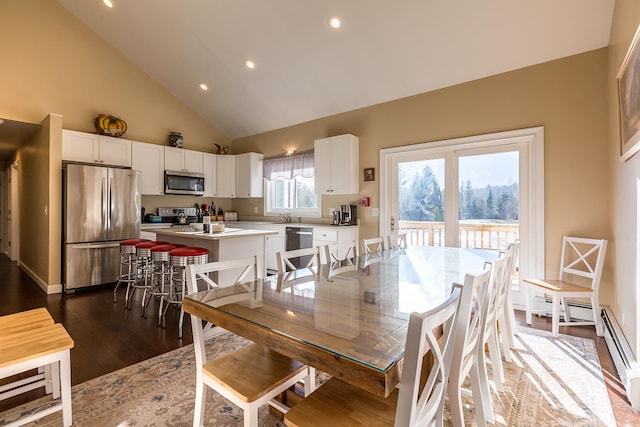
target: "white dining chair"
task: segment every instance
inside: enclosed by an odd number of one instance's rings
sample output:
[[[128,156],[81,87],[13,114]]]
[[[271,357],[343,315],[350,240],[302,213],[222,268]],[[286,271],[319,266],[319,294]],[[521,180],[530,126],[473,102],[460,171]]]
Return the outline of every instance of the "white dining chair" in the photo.
[[[450,348],[455,327],[452,321],[458,310],[463,288],[455,284],[451,295],[444,303],[433,309],[423,313],[411,312],[407,333],[404,359],[400,384],[387,398],[375,395],[333,377],[307,398],[295,405],[285,416],[285,425],[292,427],[345,425],[354,426],[389,425],[410,426],[443,425],[444,403]],[[430,351],[433,356],[433,365],[423,386],[420,384],[424,355]],[[440,337],[441,329],[445,333]]]
[[[258,425],[258,408],[267,403],[285,414],[290,408],[274,398],[300,381],[311,385],[309,367],[297,361],[257,344],[253,343],[211,361],[207,361],[205,346],[205,328],[201,319],[192,314],[191,318],[196,364],[196,393],[193,426],[203,426],[207,386],[211,388],[239,407],[243,410],[245,427]],[[221,300],[221,304],[238,302],[228,298],[237,297],[239,302],[253,290],[247,282],[247,275],[252,271],[256,271],[256,257],[187,266],[187,289],[189,294],[197,292],[199,280],[204,282],[208,288],[219,287],[212,274],[225,270],[239,271],[238,278],[234,284],[244,286],[248,292],[230,296]],[[305,397],[312,391],[305,386]]]
[[[485,414],[489,413],[489,419],[493,419],[493,411],[491,403],[491,397],[489,392],[488,375],[486,367],[485,346],[488,350],[488,359],[490,360],[492,369],[492,379],[497,391],[504,391],[503,384],[505,381],[498,334],[498,321],[500,314],[503,310],[503,299],[505,284],[505,276],[509,260],[506,258],[505,254],[501,254],[498,259],[487,261],[491,266],[490,288],[486,295],[486,307],[482,324],[481,338],[478,348],[478,355],[480,362],[479,366],[482,392],[487,397],[483,400],[489,403],[485,410]]]
[[[359,254],[357,241],[352,241],[333,244],[328,244],[325,246],[326,254],[326,260],[329,264],[333,263],[350,264],[352,265]]]
[[[508,279],[508,289],[504,303],[504,313],[505,317],[504,322],[500,325],[501,329],[501,335],[504,343],[505,337],[509,348],[514,350],[515,346],[515,340],[514,336],[518,334],[517,323],[515,319],[515,313],[512,300],[512,294],[511,289],[513,282],[516,278],[516,273],[518,262],[520,243],[517,238],[516,241],[509,245],[508,250],[512,251],[511,260],[507,270],[509,272]],[[510,355],[505,348],[505,354],[508,355],[507,361],[511,361]],[[502,334],[503,329],[506,336]]]
[[[369,255],[373,253],[377,253],[381,252],[384,248],[384,237],[376,237],[374,238],[362,239],[362,250],[363,248],[362,254]]]
[[[505,264],[496,304],[496,332],[499,336],[502,348],[504,359],[508,362],[512,361],[510,349],[514,348],[514,335],[516,328],[515,324],[512,325],[510,317],[513,313],[510,303],[510,297],[515,261],[518,241],[509,245],[506,251],[500,253],[505,259]]]
[[[399,233],[401,234],[396,234],[388,235],[387,238],[387,249],[405,248],[407,246],[406,239],[406,233]]]
[[[298,270],[300,268],[305,268],[318,267],[320,264],[320,252],[319,247],[316,247],[285,251],[277,252],[276,255],[278,270],[278,274],[282,274],[288,271]],[[297,267],[292,260],[301,258],[302,257],[310,257],[305,264]]]
[[[491,264],[486,264],[482,273],[475,276],[467,275],[464,282],[461,302],[460,321],[456,321],[455,337],[451,351],[451,359],[447,394],[451,416],[453,426],[465,426],[462,400],[463,384],[467,377],[470,381],[477,426],[485,427],[487,422],[493,423],[495,419],[488,393],[488,380],[484,368],[484,356],[480,359],[478,348],[481,344],[483,324],[491,292]],[[484,371],[484,377],[481,376]]]
[[[597,336],[603,336],[603,326],[600,316],[599,289],[607,245],[607,240],[564,236],[562,246],[559,276],[557,280],[547,279],[523,279],[523,283],[528,286],[526,302],[526,324],[531,324],[532,310],[531,306],[532,290],[539,290],[552,297],[552,335],[557,338],[559,331],[559,326],[595,325]],[[567,298],[588,298],[591,304],[594,321],[572,321]],[[560,322],[559,317],[562,310],[564,321]],[[581,284],[581,280],[585,282]]]

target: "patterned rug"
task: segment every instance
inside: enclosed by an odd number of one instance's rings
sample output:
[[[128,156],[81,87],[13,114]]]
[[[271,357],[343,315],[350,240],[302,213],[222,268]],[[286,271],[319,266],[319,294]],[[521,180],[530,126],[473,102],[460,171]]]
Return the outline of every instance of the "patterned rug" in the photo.
[[[516,338],[516,349],[512,351],[513,363],[505,363],[506,384],[503,392],[493,391],[493,403],[496,415],[496,426],[546,426],[550,425],[581,426],[615,426],[615,421],[593,341],[564,335],[556,338],[545,332],[523,328]],[[195,365],[192,345],[156,357],[72,387],[74,426],[191,426],[195,391]],[[242,426],[242,411],[209,389],[207,395],[205,418],[207,426]],[[223,355],[249,343],[245,339],[227,332],[223,332],[208,341],[207,355]],[[1,413],[0,425],[6,424],[25,414],[52,403],[48,396]],[[283,426],[282,422],[269,413],[266,406],[259,413],[259,426]],[[29,425],[42,426],[62,426],[61,412],[57,412]],[[475,425],[473,410],[465,409],[466,425]],[[319,372],[319,384],[328,377]]]

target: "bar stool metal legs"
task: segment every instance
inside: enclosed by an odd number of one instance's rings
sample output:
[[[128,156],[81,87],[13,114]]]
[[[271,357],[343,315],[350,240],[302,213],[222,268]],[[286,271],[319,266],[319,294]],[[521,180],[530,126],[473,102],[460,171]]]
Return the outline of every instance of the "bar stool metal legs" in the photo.
[[[179,338],[182,338],[184,313],[182,306],[182,299],[186,291],[186,264],[203,264],[207,262],[209,251],[203,248],[189,247],[175,248],[169,252],[170,256],[170,267],[171,271],[170,276],[171,281],[169,295],[165,296],[161,296],[160,305],[161,314],[160,317],[160,324],[164,329],[166,326],[166,311],[170,305],[180,305],[179,327],[178,334]]]
[[[141,239],[131,239],[120,242],[120,251],[121,257],[120,270],[113,295],[113,302],[116,303],[117,291],[121,284],[126,285],[128,290],[132,283],[134,283],[138,278],[138,271],[135,245],[147,240]]]

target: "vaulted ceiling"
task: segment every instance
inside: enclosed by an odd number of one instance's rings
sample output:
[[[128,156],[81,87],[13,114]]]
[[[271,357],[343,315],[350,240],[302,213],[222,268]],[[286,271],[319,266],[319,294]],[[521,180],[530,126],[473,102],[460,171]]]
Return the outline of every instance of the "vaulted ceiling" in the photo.
[[[608,46],[614,0],[315,0],[111,0],[113,7],[109,8],[99,0],[57,0],[68,10],[173,94],[232,139],[259,133],[492,75]],[[331,16],[341,17],[342,25],[337,31],[327,24]],[[255,62],[254,70],[244,66],[247,58]]]

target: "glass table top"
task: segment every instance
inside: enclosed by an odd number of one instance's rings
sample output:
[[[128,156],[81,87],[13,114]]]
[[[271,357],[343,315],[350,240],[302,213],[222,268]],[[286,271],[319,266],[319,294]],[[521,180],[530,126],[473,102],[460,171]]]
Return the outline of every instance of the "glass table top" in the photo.
[[[185,297],[275,333],[281,334],[340,357],[347,358],[383,372],[403,357],[409,313],[427,311],[441,304],[450,294],[453,283],[463,283],[465,273],[476,274],[482,271],[485,259],[469,250],[455,248],[412,247],[404,249],[393,249],[317,268],[303,269],[239,285],[199,292]]]

